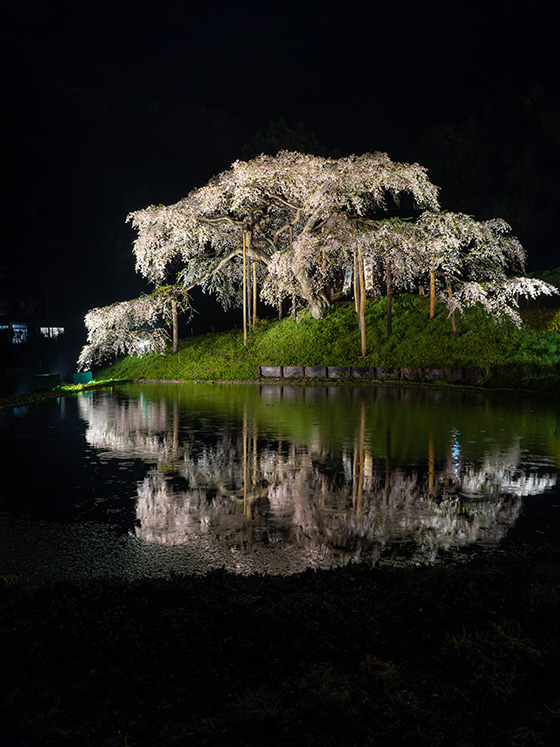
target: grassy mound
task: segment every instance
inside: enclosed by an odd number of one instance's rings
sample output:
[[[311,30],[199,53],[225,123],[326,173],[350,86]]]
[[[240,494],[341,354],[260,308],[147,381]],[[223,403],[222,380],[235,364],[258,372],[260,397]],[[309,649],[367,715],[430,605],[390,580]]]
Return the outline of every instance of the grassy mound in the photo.
[[[360,337],[353,302],[336,303],[320,321],[305,313],[297,320],[290,317],[281,320],[260,320],[256,331],[248,334],[248,347],[243,346],[242,332],[238,330],[208,334],[181,340],[178,355],[123,358],[97,375],[106,378],[184,380],[249,380],[257,378],[258,365],[330,365],[445,367],[484,367],[490,370],[489,385],[554,391],[560,382],[560,336],[552,324],[557,309],[553,307],[528,309],[523,313],[525,324],[520,330],[508,321],[498,325],[480,309],[474,309],[457,319],[457,334],[452,334],[450,320],[443,305],[438,309],[435,319],[428,320],[428,298],[405,294],[394,298],[392,335],[387,339],[385,299],[368,299],[366,308],[367,356],[361,359]]]

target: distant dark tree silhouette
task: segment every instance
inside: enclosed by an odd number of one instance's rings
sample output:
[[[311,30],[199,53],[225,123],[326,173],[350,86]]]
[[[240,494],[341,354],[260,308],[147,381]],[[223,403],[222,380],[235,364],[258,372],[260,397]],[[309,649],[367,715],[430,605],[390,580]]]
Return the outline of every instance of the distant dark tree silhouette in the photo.
[[[436,125],[424,134],[420,148],[422,161],[428,166],[432,180],[441,187],[442,208],[477,214],[484,219],[499,214],[511,225],[514,232],[529,250],[530,255],[545,257],[545,249],[556,242],[555,218],[560,197],[560,99],[551,96],[538,86],[528,95],[497,101],[488,107],[480,114],[458,123]],[[556,258],[550,254],[551,264],[557,264]]]
[[[274,156],[281,150],[293,151],[305,154],[321,156],[334,156],[338,154],[328,151],[320,141],[318,135],[312,130],[308,129],[304,123],[300,122],[289,124],[282,118],[278,120],[271,120],[266,128],[257,130],[252,136],[249,141],[242,146],[241,153],[243,159],[248,160],[262,154]]]

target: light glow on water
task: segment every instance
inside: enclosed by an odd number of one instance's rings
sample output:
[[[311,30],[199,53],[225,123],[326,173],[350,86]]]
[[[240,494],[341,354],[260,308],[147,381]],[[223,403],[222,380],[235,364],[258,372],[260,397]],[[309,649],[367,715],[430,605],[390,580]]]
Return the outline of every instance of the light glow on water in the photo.
[[[21,413],[0,417],[2,449],[21,470],[0,492],[0,506],[7,526],[22,540],[30,535],[44,557],[15,551],[8,563],[16,573],[38,573],[37,567],[75,574],[101,572],[131,575],[158,575],[172,571],[203,572],[212,567],[224,567],[240,572],[294,573],[309,567],[329,567],[350,562],[435,562],[442,552],[474,545],[496,549],[520,520],[530,499],[558,491],[558,467],[555,460],[559,404],[517,399],[514,408],[500,396],[456,391],[381,388],[207,385],[133,385],[109,391],[94,391],[33,406],[23,418]],[[38,467],[43,470],[42,490],[21,472],[27,461],[29,474]],[[66,547],[66,564],[60,557],[60,546]]]

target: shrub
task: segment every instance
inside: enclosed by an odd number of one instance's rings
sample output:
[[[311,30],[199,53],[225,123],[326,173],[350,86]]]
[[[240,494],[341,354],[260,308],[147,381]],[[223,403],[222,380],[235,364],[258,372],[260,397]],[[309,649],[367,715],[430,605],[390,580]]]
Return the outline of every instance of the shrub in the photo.
[[[555,312],[555,314],[549,322],[547,326],[548,330],[551,331],[560,332],[560,309]]]

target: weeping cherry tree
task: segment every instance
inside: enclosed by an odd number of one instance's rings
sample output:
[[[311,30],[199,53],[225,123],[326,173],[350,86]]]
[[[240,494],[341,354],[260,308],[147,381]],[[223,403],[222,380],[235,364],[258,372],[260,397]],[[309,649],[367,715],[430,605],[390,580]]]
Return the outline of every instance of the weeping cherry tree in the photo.
[[[391,335],[391,299],[393,290],[406,290],[428,278],[430,285],[430,317],[433,317],[438,289],[447,304],[453,323],[455,312],[478,303],[493,314],[521,322],[515,307],[520,294],[531,296],[552,292],[553,287],[529,278],[509,277],[512,270],[524,268],[525,252],[503,220],[479,222],[466,215],[440,212],[436,188],[428,179],[426,169],[418,164],[393,163],[384,152],[332,159],[281,150],[275,157],[263,155],[245,162],[239,161],[174,205],[153,205],[131,213],[127,218],[138,233],[133,247],[137,272],[161,289],[141,298],[90,311],[86,317],[88,341],[79,359],[82,368],[111,355],[164,351],[168,339],[159,322],[171,319],[175,330],[173,350],[177,352],[177,315],[179,307],[190,308],[188,292],[197,286],[216,297],[224,309],[243,304],[244,320],[249,316],[247,289],[252,286],[254,320],[257,292],[262,300],[276,306],[288,298],[320,320],[330,303],[334,291],[341,288],[352,266],[363,357],[366,353],[365,322],[365,295],[379,295],[384,287],[387,297],[387,334]],[[388,206],[406,196],[418,217],[406,221],[388,216]],[[177,284],[161,288],[170,273],[178,269]]]
[[[238,161],[203,187],[172,206],[153,206],[131,213],[129,219],[138,233],[134,246],[137,270],[149,280],[159,283],[170,263],[178,261],[182,264],[181,280],[187,291],[197,286],[215,295],[225,308],[238,301],[243,272],[242,259],[244,242],[246,256],[260,268],[263,299],[273,303],[295,295],[319,319],[330,302],[328,290],[334,271],[339,269],[340,249],[328,239],[330,227],[346,225],[349,233],[355,234],[357,220],[385,211],[388,196],[397,201],[404,194],[410,195],[418,207],[437,209],[437,188],[429,182],[425,168],[415,164],[394,163],[382,152],[337,160],[283,151],[274,157],[264,155],[247,162]]]

